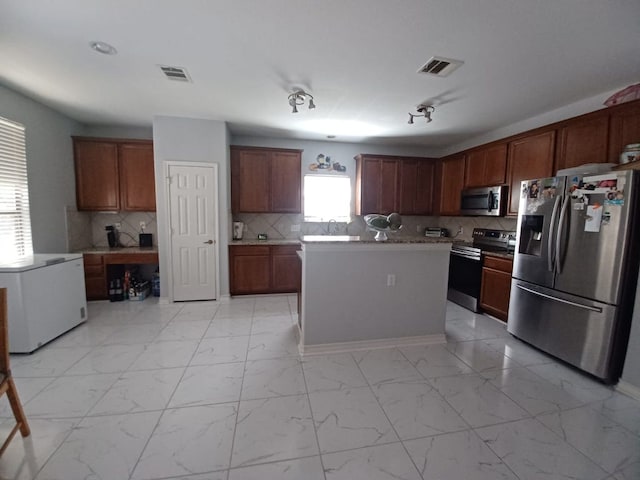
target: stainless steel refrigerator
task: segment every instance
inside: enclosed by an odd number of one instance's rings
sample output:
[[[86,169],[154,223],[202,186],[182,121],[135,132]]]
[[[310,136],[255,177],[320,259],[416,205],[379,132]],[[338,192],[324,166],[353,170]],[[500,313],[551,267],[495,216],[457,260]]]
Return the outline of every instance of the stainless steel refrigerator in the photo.
[[[515,336],[609,383],[617,381],[621,372],[629,334],[637,281],[640,245],[640,174],[632,171],[617,171],[599,175],[567,176],[522,181],[508,323],[508,331]]]

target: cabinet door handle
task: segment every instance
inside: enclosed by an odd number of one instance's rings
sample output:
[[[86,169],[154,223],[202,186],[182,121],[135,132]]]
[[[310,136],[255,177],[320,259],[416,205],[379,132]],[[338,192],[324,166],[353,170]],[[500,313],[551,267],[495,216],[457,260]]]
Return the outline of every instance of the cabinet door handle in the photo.
[[[206,244],[212,244],[214,243],[213,240],[212,241],[211,239],[202,243]]]

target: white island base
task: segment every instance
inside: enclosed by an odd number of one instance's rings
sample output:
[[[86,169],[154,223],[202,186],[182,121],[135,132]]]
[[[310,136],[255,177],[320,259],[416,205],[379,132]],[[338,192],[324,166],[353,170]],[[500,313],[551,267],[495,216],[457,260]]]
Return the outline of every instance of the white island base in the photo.
[[[396,346],[445,343],[445,321],[450,242],[426,239],[403,242],[383,242],[359,241],[357,237],[345,237],[345,241],[332,240],[328,237],[308,241],[302,238],[302,277],[299,351],[304,355],[329,353]]]

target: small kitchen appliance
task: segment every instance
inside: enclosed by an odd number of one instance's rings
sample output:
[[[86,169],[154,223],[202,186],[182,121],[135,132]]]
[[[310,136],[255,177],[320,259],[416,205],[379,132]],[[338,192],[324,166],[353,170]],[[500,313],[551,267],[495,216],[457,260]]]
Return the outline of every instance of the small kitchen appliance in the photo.
[[[243,238],[244,224],[243,222],[233,222],[232,232],[233,238],[233,240],[240,240]]]
[[[463,190],[461,193],[461,204],[460,211],[462,215],[475,216],[504,216],[506,212],[506,204],[508,200],[508,187],[504,186],[495,186],[491,187],[483,187]]]
[[[148,248],[152,247],[153,242],[151,233],[140,233],[139,236],[139,247],[144,248]]]
[[[114,248],[118,246],[118,233],[114,226],[113,225],[109,225],[104,228],[107,232],[107,236],[108,244],[110,248]]]
[[[447,237],[449,236],[447,228],[432,227],[427,227],[425,230],[425,237]]]

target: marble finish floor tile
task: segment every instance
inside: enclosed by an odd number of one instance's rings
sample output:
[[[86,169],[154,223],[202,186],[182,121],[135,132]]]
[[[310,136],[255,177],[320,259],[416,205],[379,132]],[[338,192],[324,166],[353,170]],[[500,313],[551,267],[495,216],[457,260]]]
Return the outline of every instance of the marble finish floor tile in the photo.
[[[55,380],[51,377],[39,378],[35,377],[14,378],[14,380],[20,401],[23,406],[45,388],[45,387]],[[0,418],[10,417],[13,418],[13,415],[7,396],[3,394],[0,398]]]
[[[601,480],[607,476],[606,472],[535,419],[527,419],[519,421],[475,430],[485,442],[519,478],[529,480],[568,479],[593,480]]]
[[[477,427],[501,423],[528,417],[528,413],[495,387],[487,380],[476,374],[469,374],[452,377],[443,377],[430,380],[437,390],[465,421],[473,427]]]
[[[180,322],[185,321],[209,321],[213,319],[220,305],[213,302],[203,302],[199,303],[192,303],[186,304],[172,320]]]
[[[525,366],[553,363],[556,359],[538,350],[513,337],[500,337],[495,339],[483,340],[489,347],[504,355],[517,361],[518,364]]]
[[[537,365],[526,367],[530,370],[566,391],[569,394],[579,399],[584,403],[588,403],[606,400],[612,397],[615,393],[611,387],[604,385],[569,367],[558,363],[551,363],[553,364]]]
[[[108,345],[96,347],[79,361],[65,372],[65,375],[83,375],[103,373],[113,373],[126,371],[145,349],[143,345],[138,344],[136,345]]]
[[[419,380],[423,378],[420,374],[414,367],[397,348],[383,349],[358,352],[353,352],[352,355],[368,382],[373,385],[389,382]]]
[[[288,357],[284,358],[249,361],[246,364],[241,397],[244,400],[289,395],[305,394],[306,390],[305,381],[301,364],[298,358]]]
[[[226,337],[231,336],[247,336],[251,333],[252,321],[251,317],[243,317],[239,318],[223,318],[219,319],[215,318],[210,322],[209,326],[204,335],[204,338]]]
[[[421,477],[412,461],[400,443],[393,443],[384,445],[323,455],[323,461],[327,480],[421,480]]]
[[[165,369],[127,372],[122,375],[91,410],[89,415],[108,415],[160,410],[166,407],[184,371],[184,368]]]
[[[472,430],[465,431],[408,441],[403,443],[424,479],[515,480],[519,480],[510,469],[484,443]]]
[[[323,468],[319,456],[286,461],[233,469],[229,471],[229,480],[325,480]]]
[[[251,332],[253,334],[265,334],[285,332],[296,327],[290,314],[278,315],[262,317],[254,317]]]
[[[244,363],[229,363],[225,364],[191,366],[187,368],[169,403],[170,408],[231,402],[237,402],[240,397],[244,368]]]
[[[590,407],[582,407],[576,409],[540,416],[538,420],[609,473],[620,471],[635,472],[636,478],[640,478],[640,438],[602,415],[595,413]]]
[[[13,377],[51,377],[58,376],[62,374],[91,351],[91,347],[50,348],[46,346],[32,354],[11,355],[11,366]]]
[[[560,388],[525,368],[510,369],[484,372],[482,376],[490,380],[492,384],[532,415],[536,415],[574,408],[583,405],[580,401]]]
[[[227,404],[191,407],[165,410],[145,449],[132,475],[133,480],[153,479],[171,476],[187,475],[222,470],[228,468],[237,413],[236,406]]]
[[[347,353],[317,356],[307,356],[302,359],[302,364],[309,393],[314,392],[328,390],[338,390],[348,388],[367,386],[367,382],[355,361],[351,355]]]
[[[167,325],[154,340],[154,344],[161,341],[200,340],[209,326],[210,322],[209,320],[199,321],[186,321],[174,320]]]
[[[257,400],[241,401],[233,448],[232,467],[317,455],[319,453],[307,395],[301,395]]]
[[[296,330],[293,327],[285,332],[266,334],[251,334],[247,360],[254,360],[276,358],[291,356],[297,357],[299,355]]]
[[[39,480],[96,478],[123,479],[129,478],[144,447],[160,415],[159,411],[113,416],[91,417],[85,418],[64,442],[38,475]]]
[[[96,375],[59,377],[46,387],[24,406],[25,411],[28,419],[37,417],[50,418],[62,418],[81,417],[86,415],[118,378],[118,374],[102,374]]]
[[[146,346],[144,350],[131,366],[129,370],[149,370],[163,368],[183,367],[189,364],[198,345],[197,341],[189,340],[191,341],[165,341],[151,344]]]
[[[118,329],[103,342],[103,345],[108,345],[119,344],[123,345],[138,344],[146,344],[153,341],[164,327],[164,323],[162,324],[140,324],[128,325],[124,328]]]
[[[429,383],[424,381],[418,381],[380,384],[372,389],[383,409],[398,435],[403,440],[435,435],[448,432],[452,432],[469,429],[468,425]]]
[[[31,431],[31,436],[22,438],[18,432],[0,459],[0,478],[16,480],[32,480],[45,463],[71,433],[78,420],[68,419],[48,419],[28,418]],[[14,424],[11,420],[0,425],[0,435],[5,439]]]
[[[448,344],[447,348],[464,362],[477,372],[489,370],[512,368],[520,366],[515,360],[502,354],[491,348],[483,342],[479,341],[470,341],[452,344]]]
[[[53,348],[78,347],[90,347],[99,345],[104,341],[120,327],[112,325],[97,325],[91,322],[86,322],[78,326],[51,342],[50,346]]]
[[[415,346],[399,348],[402,353],[425,378],[436,378],[442,376],[447,376],[474,372],[471,368],[450,351],[443,345],[428,345],[426,346]]]
[[[195,353],[189,365],[210,365],[224,363],[245,362],[247,355],[247,350],[250,336],[239,336],[237,337],[213,338],[208,338],[201,340]]]
[[[625,395],[615,392],[612,396],[605,400],[591,404],[592,408],[607,417],[615,421],[622,426],[640,436],[640,401],[636,400]]]
[[[324,453],[375,445],[397,441],[398,438],[384,413],[370,389],[365,387],[342,390],[326,391],[309,394],[316,429],[321,452]]]

